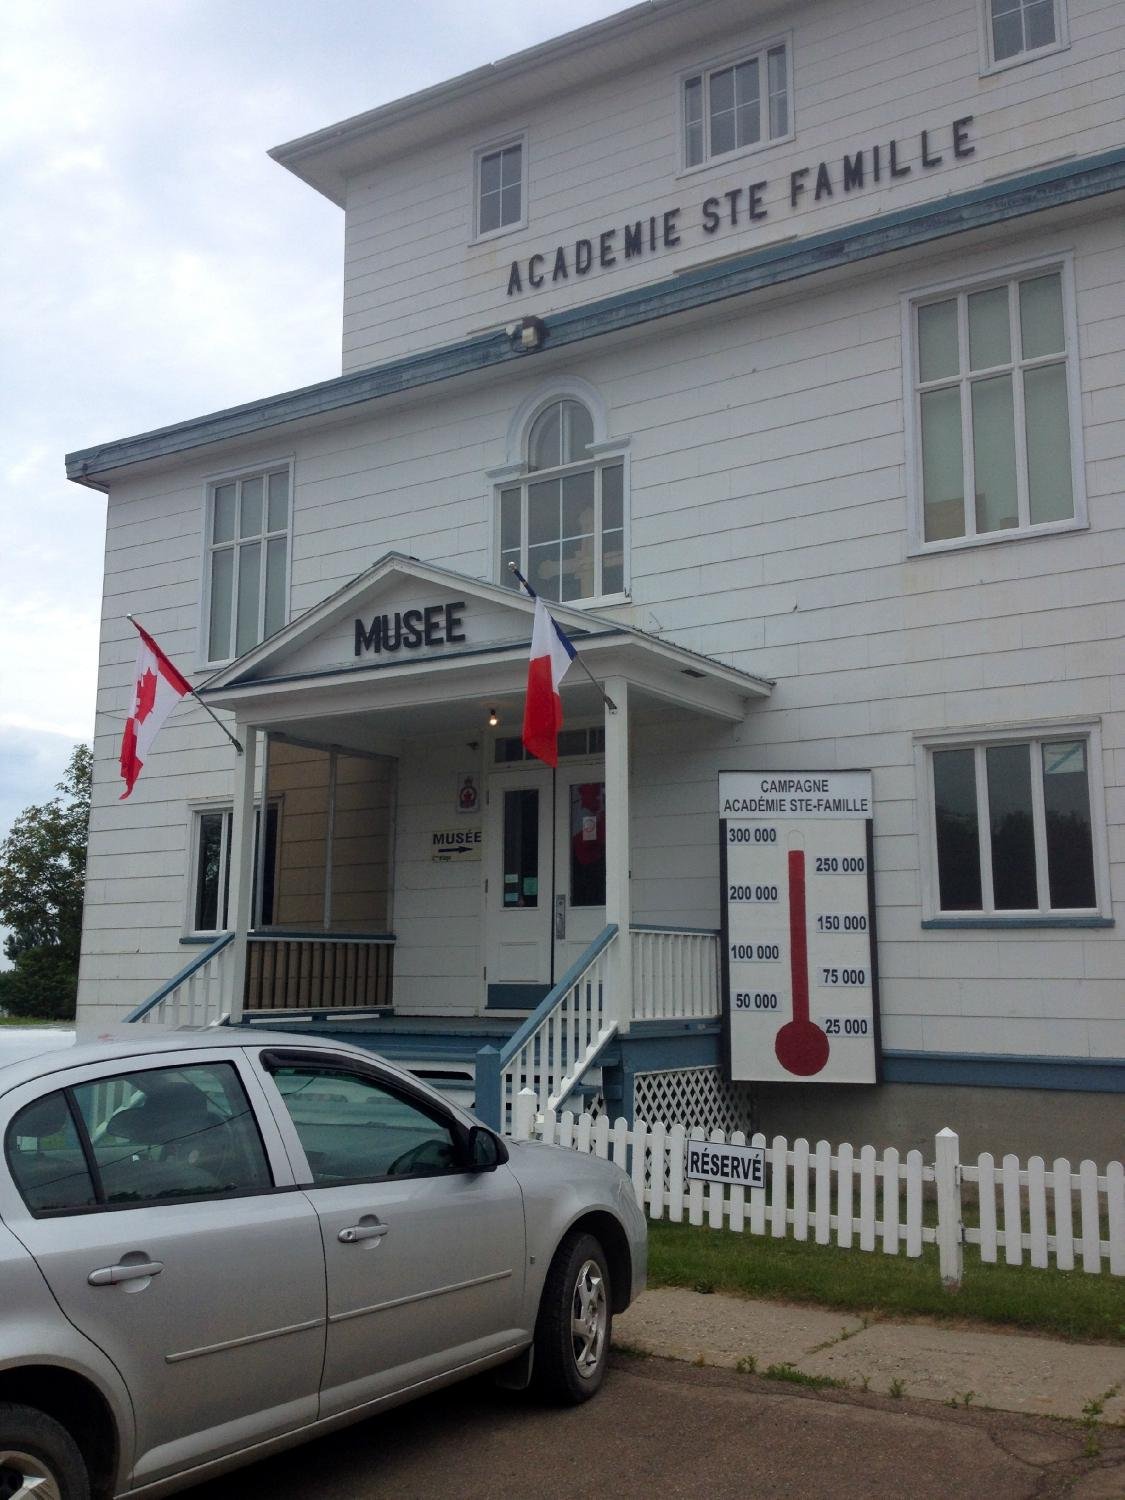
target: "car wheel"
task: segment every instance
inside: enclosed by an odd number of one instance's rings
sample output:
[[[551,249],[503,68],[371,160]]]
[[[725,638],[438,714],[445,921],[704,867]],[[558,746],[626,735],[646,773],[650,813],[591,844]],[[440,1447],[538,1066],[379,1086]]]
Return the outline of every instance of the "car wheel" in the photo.
[[[40,1411],[15,1404],[0,1403],[0,1500],[10,1500],[14,1497],[32,1497],[36,1500],[89,1500],[90,1492],[88,1475],[79,1449],[64,1427]]]
[[[574,1232],[566,1236],[558,1248],[546,1278],[535,1334],[534,1378],[541,1391],[564,1404],[579,1404],[596,1394],[604,1378],[611,1338],[612,1314],[608,1269],[600,1243],[589,1233]]]

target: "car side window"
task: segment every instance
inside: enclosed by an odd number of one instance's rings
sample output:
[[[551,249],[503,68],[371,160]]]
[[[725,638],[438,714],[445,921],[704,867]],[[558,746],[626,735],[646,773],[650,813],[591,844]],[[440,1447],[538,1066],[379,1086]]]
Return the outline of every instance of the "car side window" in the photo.
[[[77,1086],[73,1093],[88,1136],[98,1176],[99,1201],[111,1207],[260,1192],[274,1186],[267,1159],[249,1103],[234,1067],[226,1062],[142,1070]]]
[[[417,1105],[365,1075],[320,1068],[313,1064],[284,1064],[271,1070],[303,1147],[316,1185],[327,1187],[382,1177],[432,1175],[463,1169],[450,1127]]]
[[[97,1205],[96,1191],[64,1091],[59,1090],[26,1106],[16,1114],[7,1131],[5,1153],[12,1176],[29,1209],[35,1214],[79,1211]]]

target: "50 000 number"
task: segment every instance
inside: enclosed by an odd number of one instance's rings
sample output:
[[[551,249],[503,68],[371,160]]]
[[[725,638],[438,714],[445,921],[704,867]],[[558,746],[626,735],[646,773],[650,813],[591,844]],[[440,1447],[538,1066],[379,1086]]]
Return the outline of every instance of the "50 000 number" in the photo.
[[[862,856],[815,856],[815,872],[825,874],[842,874],[865,873],[866,869],[866,859]]]
[[[769,992],[735,992],[734,1001],[735,1008],[741,1009],[766,1010],[777,1010],[779,1002],[777,993]]]
[[[779,893],[779,886],[766,884],[752,885],[730,884],[727,898],[731,902],[754,903],[774,903],[778,901]]]

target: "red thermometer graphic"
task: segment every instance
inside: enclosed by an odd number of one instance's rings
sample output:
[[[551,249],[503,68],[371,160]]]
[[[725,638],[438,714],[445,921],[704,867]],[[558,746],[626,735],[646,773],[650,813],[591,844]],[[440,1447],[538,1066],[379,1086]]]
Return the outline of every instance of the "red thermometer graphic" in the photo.
[[[775,1038],[775,1052],[779,1062],[790,1073],[804,1077],[818,1074],[828,1061],[830,1047],[826,1033],[809,1018],[809,977],[807,947],[805,857],[803,850],[789,850],[788,869],[792,1019],[779,1029]]]

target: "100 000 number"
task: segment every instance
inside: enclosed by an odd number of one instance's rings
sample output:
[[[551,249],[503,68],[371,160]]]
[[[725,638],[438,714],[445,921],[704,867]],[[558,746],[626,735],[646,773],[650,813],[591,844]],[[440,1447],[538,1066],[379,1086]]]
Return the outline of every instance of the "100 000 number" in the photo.
[[[730,884],[728,898],[729,902],[758,903],[772,903],[777,902],[779,895],[779,888],[775,885],[744,885]]]
[[[866,861],[864,856],[817,856],[815,860],[815,873],[832,874],[841,874],[862,873],[866,872]]]
[[[731,959],[735,961],[752,961],[772,962],[780,960],[780,944],[732,944],[730,949]]]
[[[825,1031],[827,1035],[867,1036],[869,1031],[869,1021],[864,1018],[846,1017],[848,1018],[826,1018],[825,1023]]]
[[[868,982],[865,968],[847,968],[825,967],[820,970],[821,984],[834,987],[862,987]]]
[[[734,1006],[739,1009],[774,1010],[778,1008],[778,994],[770,992],[736,992],[734,996]]]

